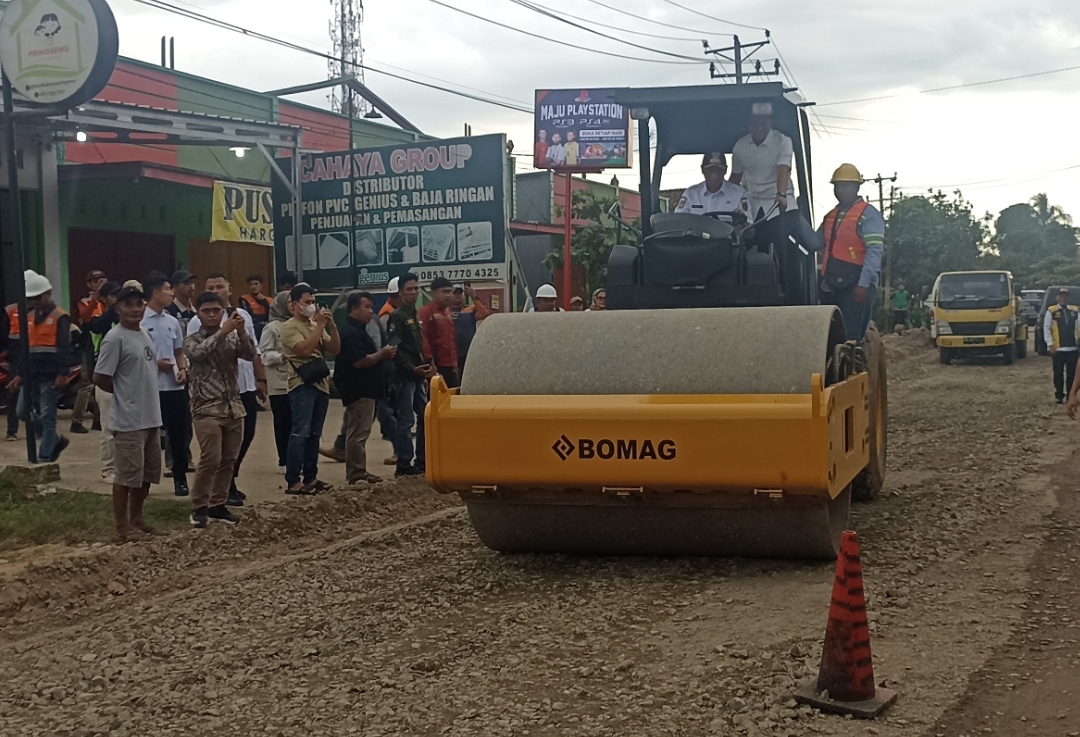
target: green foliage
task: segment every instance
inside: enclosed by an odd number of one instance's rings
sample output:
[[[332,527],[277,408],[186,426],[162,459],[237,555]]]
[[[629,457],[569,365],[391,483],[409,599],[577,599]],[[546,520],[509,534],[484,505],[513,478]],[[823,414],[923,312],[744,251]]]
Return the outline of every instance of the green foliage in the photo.
[[[988,214],[981,219],[976,219],[970,206],[958,191],[950,196],[938,192],[922,196],[901,198],[895,205],[888,223],[887,244],[891,254],[893,284],[903,280],[911,292],[917,295],[930,287],[938,274],[944,271],[972,269],[1004,269],[1012,272],[1018,285],[1024,288],[1037,289],[1056,284],[1080,284],[1077,231],[1068,215],[1060,208],[1050,204],[1045,194],[1036,195],[1029,203],[1019,203],[1002,210],[996,218]]]
[[[977,268],[981,249],[988,236],[986,224],[973,216],[971,205],[958,193],[951,196],[938,192],[922,196],[903,197],[894,204],[888,223],[886,241],[890,253],[893,284],[903,280],[911,294],[918,295],[931,287],[939,272]]]
[[[1038,194],[1028,203],[1015,204],[1002,211],[995,222],[995,232],[988,257],[995,257],[1001,268],[1011,271],[1019,284],[1031,289],[1043,288],[1056,284],[1075,284],[1080,278],[1080,260],[1078,256],[1077,229],[1073,227],[1071,218],[1059,207],[1050,205],[1046,194]]]
[[[585,278],[585,294],[580,296],[586,297],[606,283],[608,261],[612,248],[619,243],[619,227],[617,221],[607,213],[615,202],[614,198],[598,196],[590,189],[580,189],[573,192],[573,219],[587,221],[588,225],[575,233],[571,241],[571,261],[583,269]],[[553,245],[552,250],[545,259],[545,264],[549,269],[562,268],[564,244],[560,241]],[[635,236],[623,226],[621,241],[626,244]]]

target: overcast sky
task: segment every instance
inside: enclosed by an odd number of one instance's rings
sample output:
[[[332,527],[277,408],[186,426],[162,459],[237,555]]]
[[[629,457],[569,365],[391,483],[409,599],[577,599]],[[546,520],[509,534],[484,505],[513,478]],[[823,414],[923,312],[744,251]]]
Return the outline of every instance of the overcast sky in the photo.
[[[827,175],[841,162],[854,162],[866,176],[898,174],[897,184],[907,193],[959,185],[978,212],[998,210],[1043,191],[1080,221],[1080,145],[1074,132],[1080,121],[1080,70],[921,95],[918,91],[1080,66],[1080,3],[1075,0],[896,0],[888,5],[864,0],[773,0],[754,4],[714,0],[532,0],[555,12],[587,21],[581,24],[632,43],[698,58],[705,38],[715,47],[729,46],[733,32],[745,43],[763,38],[763,32],[708,19],[674,4],[747,25],[768,28],[806,98],[818,102],[814,148],[818,217],[832,201]],[[535,88],[710,84],[706,65],[658,63],[679,60],[602,38],[503,0],[445,0],[446,4],[553,39],[584,47],[581,51],[500,28],[426,0],[367,0],[363,34],[367,64],[428,82],[438,78],[480,94],[530,105]],[[254,89],[273,89],[326,78],[326,61],[187,20],[125,0],[110,0],[121,27],[121,54],[156,63],[162,33],[176,36],[178,69]],[[367,72],[366,83],[429,135],[458,136],[467,122],[475,134],[505,132],[523,154],[531,149],[531,116]],[[330,50],[331,0],[173,0],[179,4],[254,30],[322,50]],[[694,166],[681,161],[665,172],[664,187],[684,186],[695,181]],[[298,99],[325,106],[325,96],[315,94]],[[605,26],[681,39],[650,38]],[[758,53],[769,62],[777,56],[775,46]],[[594,52],[603,51],[651,61],[614,58]],[[888,99],[840,104],[829,103],[876,97]],[[635,180],[631,172],[617,172],[623,182]]]

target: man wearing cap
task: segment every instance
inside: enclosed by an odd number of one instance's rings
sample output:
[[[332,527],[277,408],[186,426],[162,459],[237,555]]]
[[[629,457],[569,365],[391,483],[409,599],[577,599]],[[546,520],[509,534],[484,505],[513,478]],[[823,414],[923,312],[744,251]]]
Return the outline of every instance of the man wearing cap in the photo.
[[[140,538],[146,533],[152,532],[143,519],[143,506],[151,485],[159,483],[161,474],[160,428],[162,423],[161,409],[158,400],[158,372],[154,341],[142,324],[146,303],[142,285],[129,282],[117,295],[116,310],[120,320],[118,327],[107,334],[103,340],[93,379],[94,385],[113,396],[113,404],[107,425],[114,434],[116,465],[113,487],[113,501],[117,540],[121,543]]]
[[[454,321],[450,311],[450,306],[453,300],[453,284],[444,277],[437,277],[431,284],[432,301],[422,307],[418,312],[424,344],[425,359],[433,361],[437,371],[445,380],[449,388],[457,388],[460,382],[458,372],[458,359]]]
[[[679,213],[704,214],[710,213],[741,214],[742,218],[747,218],[750,212],[746,190],[739,185],[725,180],[727,169],[726,156],[721,152],[711,152],[704,156],[701,169],[705,181],[687,188],[674,212]]]
[[[195,291],[195,284],[197,277],[189,271],[182,269],[175,272],[169,280],[173,288],[174,296],[172,303],[166,309],[169,314],[178,320],[185,336],[187,332],[187,323],[196,316],[194,302],[196,298]]]
[[[822,275],[820,298],[822,303],[838,306],[844,319],[847,340],[862,342],[869,324],[883,257],[885,228],[884,218],[879,211],[860,197],[859,192],[863,179],[857,168],[850,164],[842,164],[831,177],[838,205],[825,218],[816,244],[808,244],[811,248],[823,246]]]
[[[29,366],[34,395],[30,397],[25,389],[19,393],[18,416],[31,423],[31,406],[36,407],[42,433],[38,454],[38,462],[55,462],[69,443],[68,438],[57,434],[56,425],[59,398],[67,385],[71,367],[71,317],[52,301],[52,285],[46,277],[29,270],[25,274],[25,286],[28,310]],[[21,343],[11,358],[11,365],[19,365],[21,358]],[[17,376],[10,381],[14,388],[20,388],[21,378]]]
[[[90,376],[92,377],[104,338],[119,322],[116,306],[117,296],[123,287],[119,282],[109,281],[101,287],[100,294],[106,304],[103,314],[90,320],[89,327],[92,360],[90,364]],[[100,445],[99,450],[101,466],[101,478],[109,484],[113,483],[115,468],[114,434],[109,428],[109,422],[113,401],[113,396],[95,385],[95,398],[99,408],[101,427]]]
[[[754,103],[749,123],[749,133],[738,141],[733,149],[731,182],[745,187],[748,194],[751,215],[754,220],[764,218],[771,220],[787,212],[796,210],[795,196],[791,178],[793,155],[793,143],[789,137],[772,128],[772,106],[768,103]]]
[[[1070,294],[1068,288],[1063,288],[1058,293],[1056,303],[1047,309],[1043,322],[1044,338],[1049,351],[1053,358],[1053,379],[1057,404],[1062,404],[1067,391],[1073,387],[1078,359],[1078,345],[1080,345],[1080,309],[1070,303]]]

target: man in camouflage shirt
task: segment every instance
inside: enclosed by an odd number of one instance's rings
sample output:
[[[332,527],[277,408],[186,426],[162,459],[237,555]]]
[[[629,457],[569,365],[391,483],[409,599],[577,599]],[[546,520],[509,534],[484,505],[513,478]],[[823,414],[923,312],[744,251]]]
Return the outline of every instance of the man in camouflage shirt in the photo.
[[[201,324],[200,329],[186,338],[184,345],[189,367],[189,387],[194,432],[201,450],[198,468],[191,491],[193,506],[191,524],[204,529],[210,520],[234,524],[240,522],[225,505],[243,438],[243,420],[246,414],[237,383],[238,359],[253,360],[256,354],[255,346],[245,327],[242,315],[238,312],[227,318],[220,298],[215,293],[205,293],[196,300],[196,312]]]

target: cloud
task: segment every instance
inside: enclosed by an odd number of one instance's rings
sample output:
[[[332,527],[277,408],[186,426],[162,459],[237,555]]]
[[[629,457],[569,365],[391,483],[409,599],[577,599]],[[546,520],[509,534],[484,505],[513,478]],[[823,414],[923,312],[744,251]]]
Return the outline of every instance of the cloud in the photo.
[[[1075,120],[1080,119],[1080,102],[1073,93],[1080,71],[926,95],[911,92],[1080,64],[1080,24],[1074,0],[953,0],[908,0],[891,4],[846,0],[810,3],[787,0],[720,10],[704,0],[679,0],[685,5],[769,29],[808,98],[823,103],[897,94],[906,95],[882,101],[819,107],[818,128],[830,128],[813,139],[819,216],[832,198],[826,178],[834,165],[851,160],[869,174],[898,172],[900,186],[976,182],[966,192],[979,210],[995,210],[1043,190],[1069,211],[1080,216],[1080,190],[1074,173],[1053,171],[1080,161],[1067,142]],[[366,58],[372,66],[430,81],[429,75],[528,104],[535,88],[711,84],[706,67],[624,60],[557,45],[502,29],[423,0],[397,0],[391,3],[368,3],[363,31]],[[157,62],[161,34],[176,35],[179,69],[252,89],[271,89],[326,78],[326,61],[155,11],[127,0],[112,3],[121,25],[121,53]],[[425,131],[440,136],[459,135],[465,122],[477,133],[506,132],[523,152],[532,136],[530,116],[449,95],[369,71],[367,83]],[[731,27],[654,0],[604,0],[620,12],[579,0],[533,0],[555,11],[643,32],[708,39],[715,48],[730,44],[734,32],[746,43],[763,38],[762,32]],[[190,0],[186,5],[249,28],[324,50],[329,50],[330,2],[305,2],[301,13],[293,0]],[[450,0],[456,7],[544,36],[595,50],[657,60],[664,57],[616,43],[538,15],[505,0]],[[641,44],[693,56],[701,55],[701,42],[648,39],[592,24],[594,29]],[[665,186],[683,186],[694,181],[693,166],[665,179]],[[682,31],[634,19],[628,12],[689,29]],[[325,92],[297,98],[313,104],[325,104]],[[757,53],[765,61],[776,57],[775,47]]]

